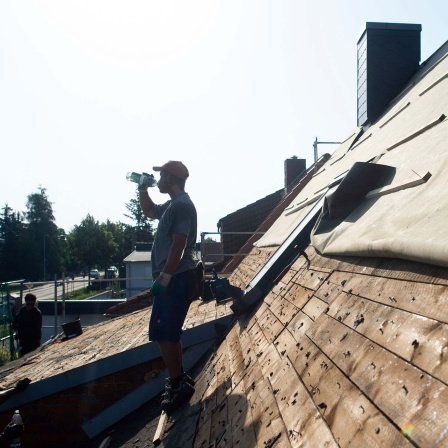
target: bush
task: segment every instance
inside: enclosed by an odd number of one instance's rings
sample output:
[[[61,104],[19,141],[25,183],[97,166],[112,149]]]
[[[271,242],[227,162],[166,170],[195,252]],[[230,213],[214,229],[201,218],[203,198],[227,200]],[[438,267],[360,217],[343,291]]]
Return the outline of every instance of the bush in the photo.
[[[5,347],[4,345],[0,345],[0,366],[2,366],[6,364],[11,360],[10,357],[10,352],[9,347]]]

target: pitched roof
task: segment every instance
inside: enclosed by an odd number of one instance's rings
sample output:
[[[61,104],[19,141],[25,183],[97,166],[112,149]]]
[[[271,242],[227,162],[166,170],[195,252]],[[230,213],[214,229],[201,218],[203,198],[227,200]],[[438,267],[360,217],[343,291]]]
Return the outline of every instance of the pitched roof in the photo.
[[[33,383],[52,377],[68,371],[112,356],[148,344],[147,328],[149,319],[150,309],[147,308],[100,323],[83,329],[83,334],[73,339],[63,341],[59,338],[42,346],[38,351],[29,356],[20,359],[13,365],[8,364],[0,369],[1,386],[5,388],[15,384],[18,379],[28,376],[33,379]],[[184,330],[195,327],[214,318],[232,313],[226,303],[204,302],[196,300],[191,307],[184,324]]]
[[[448,43],[423,64],[410,83],[379,119],[366,130],[358,129],[346,140],[270,228],[229,278],[232,285],[248,292],[247,285],[263,269],[268,270],[280,247],[308,217],[315,204],[339,182],[356,162],[377,162],[394,167],[396,172],[391,184],[373,192],[332,229],[312,236],[322,255],[311,246],[291,265],[253,308],[242,314],[199,378],[211,378],[189,405],[195,408],[179,420],[175,431],[166,434],[167,445],[180,436],[200,446],[215,446],[224,442],[226,446],[440,446],[448,444],[446,425],[448,395],[448,365],[443,354],[448,336],[448,283],[446,230],[448,204],[442,190],[447,180],[445,165],[448,125],[445,118],[448,102]]]
[[[148,341],[147,333],[150,309],[146,308],[84,329],[82,334],[72,339],[58,337],[35,351],[0,368],[0,387],[7,389],[15,385],[19,379],[29,377],[32,381],[25,391],[15,395],[0,404],[0,424],[6,427],[12,409],[20,408],[27,421],[26,443],[30,446],[36,446],[40,443],[50,446],[61,446],[74,447],[94,436],[137,408],[160,392],[164,385],[163,364],[160,360],[160,351],[156,343]],[[213,342],[217,335],[229,325],[233,314],[228,303],[196,300],[191,305],[183,327],[184,333],[185,368],[189,369]],[[46,425],[38,424],[45,419]]]
[[[296,197],[230,276],[230,283],[244,291],[262,268],[268,271],[279,248],[303,222],[315,204],[331,189],[334,178],[342,179],[355,162],[381,161],[398,169],[387,195],[379,190],[377,198],[362,200],[359,207],[315,243],[323,253],[310,246],[272,282],[260,301],[240,315],[197,376],[197,390],[189,405],[180,409],[165,439],[165,446],[188,443],[197,446],[401,446],[447,446],[448,363],[445,358],[448,335],[448,277],[445,228],[447,205],[441,187],[446,179],[444,146],[447,139],[447,124],[443,116],[448,106],[447,43],[424,63],[409,85],[369,130],[356,129]],[[96,327],[67,344],[63,355],[46,364],[45,358],[56,354],[58,345],[46,348],[20,366],[23,374],[56,376],[58,367],[71,378],[67,365],[82,367],[126,347],[142,346],[148,310],[143,310]],[[222,307],[205,303],[203,318],[198,318],[198,308],[190,310],[187,327],[206,320],[212,323],[219,313],[230,313],[227,303]],[[12,384],[20,377],[13,371],[4,372],[3,385]],[[392,234],[388,245],[377,251],[375,244],[386,234]],[[416,171],[424,181],[415,182],[416,178],[401,174],[405,168]],[[353,252],[353,244],[361,242],[363,249]],[[418,170],[423,167],[432,173],[429,178]],[[396,190],[396,182],[409,187]],[[425,250],[425,259],[420,258],[420,250]],[[31,392],[38,390],[32,382]]]
[[[444,148],[448,135],[448,122],[446,118],[448,98],[448,57],[430,57],[418,71],[400,96],[396,98],[387,111],[364,134],[358,128],[335,152],[329,161],[297,196],[293,204],[256,244],[257,248],[281,244],[288,233],[305,217],[317,200],[327,193],[332,182],[339,177],[344,176],[353,166],[355,162],[369,162],[396,167],[396,174],[391,183],[380,190],[371,192],[363,203],[334,230],[318,235],[313,235],[312,242],[323,253],[331,255],[337,254],[352,255],[397,257],[448,266],[448,240],[444,224],[448,219],[448,198],[444,193],[446,181],[445,173],[448,157]],[[445,43],[445,53],[448,48]]]
[[[176,426],[165,435],[167,447],[177,439],[198,446],[217,446],[224,442],[226,447],[251,446],[401,446],[444,446],[447,442],[446,430],[448,365],[441,357],[447,334],[448,270],[440,267],[393,259],[341,257],[337,259],[321,256],[310,246],[307,250],[308,261],[302,257],[296,261],[288,273],[250,313],[239,316],[238,321],[197,378],[197,393],[183,413],[176,415]],[[250,255],[244,262],[256,265],[259,257]],[[236,285],[241,273],[236,273],[230,279]],[[245,271],[241,264],[236,271]]]
[[[150,262],[151,260],[151,251],[147,251],[135,250],[133,252],[126,257],[123,261],[124,262]]]

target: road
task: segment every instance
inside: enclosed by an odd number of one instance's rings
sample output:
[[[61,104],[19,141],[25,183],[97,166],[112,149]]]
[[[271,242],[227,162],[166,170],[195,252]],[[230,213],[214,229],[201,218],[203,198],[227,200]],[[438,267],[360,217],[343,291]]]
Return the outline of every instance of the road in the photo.
[[[35,294],[39,300],[54,299],[55,291],[55,287],[54,282],[50,282],[43,284],[36,282],[36,286],[31,283],[24,284],[25,288],[24,290],[24,294],[31,292]],[[88,285],[88,278],[76,277],[75,276],[74,280],[69,279],[65,281],[65,294],[67,298],[71,292],[76,290],[84,288]],[[57,297],[61,299],[63,291],[62,281],[58,279],[57,284]],[[28,286],[30,287],[28,290]]]

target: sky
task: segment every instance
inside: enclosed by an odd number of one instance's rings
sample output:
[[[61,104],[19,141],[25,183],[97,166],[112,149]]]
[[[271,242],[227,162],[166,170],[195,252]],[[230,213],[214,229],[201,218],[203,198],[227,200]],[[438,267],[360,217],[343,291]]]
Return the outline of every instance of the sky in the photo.
[[[181,160],[191,172],[186,187],[198,210],[198,232],[216,232],[219,219],[282,188],[284,181],[284,161],[292,156],[307,159],[307,166],[313,163],[313,143],[316,137],[321,141],[344,141],[356,127],[356,44],[367,22],[417,23],[422,25],[421,42],[422,63],[447,40],[448,4],[447,0],[313,0],[157,0],[1,0],[0,5],[0,208],[7,204],[15,211],[26,211],[27,196],[43,187],[52,204],[56,224],[68,233],[89,214],[97,220],[130,223],[125,204],[135,197],[135,185],[126,180],[127,171],[148,172],[169,160]],[[149,191],[155,203],[163,203],[169,198],[154,188]],[[319,145],[319,155],[334,151],[337,145]]]

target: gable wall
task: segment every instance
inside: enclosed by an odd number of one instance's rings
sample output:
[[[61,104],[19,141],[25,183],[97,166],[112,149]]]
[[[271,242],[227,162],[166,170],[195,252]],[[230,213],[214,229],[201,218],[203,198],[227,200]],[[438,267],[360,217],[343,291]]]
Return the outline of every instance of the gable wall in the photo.
[[[280,202],[283,198],[284,193],[283,189],[276,192],[220,219],[219,223],[219,232],[255,232],[260,225],[264,220]],[[252,235],[224,234],[221,237],[223,248],[225,254],[236,254],[240,249]],[[228,255],[226,258],[229,259]]]

